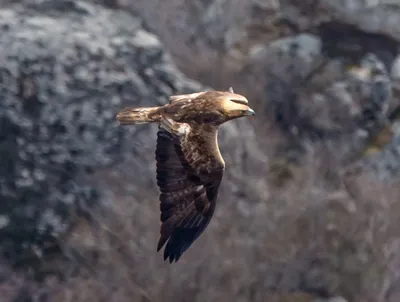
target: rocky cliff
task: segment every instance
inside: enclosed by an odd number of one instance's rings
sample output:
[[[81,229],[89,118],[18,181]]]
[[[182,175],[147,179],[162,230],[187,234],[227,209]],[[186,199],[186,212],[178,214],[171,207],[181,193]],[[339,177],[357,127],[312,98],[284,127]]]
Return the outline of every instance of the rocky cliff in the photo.
[[[0,246],[4,256],[0,272],[5,301],[36,299],[43,301],[189,301],[345,301],[395,301],[398,288],[399,257],[397,252],[400,235],[397,205],[399,193],[398,92],[398,46],[400,35],[396,21],[400,11],[396,3],[379,4],[349,1],[340,4],[336,1],[160,1],[152,0],[92,2],[60,0],[4,3],[0,10],[0,189]],[[157,128],[153,125],[118,127],[114,114],[126,105],[146,106],[165,103],[169,95],[214,88],[226,89],[230,86],[249,97],[257,113],[256,118],[239,120],[222,126],[219,141],[227,167],[220,193],[217,211],[209,227],[177,265],[166,264],[155,250],[159,232],[158,191],[155,180],[154,148]]]

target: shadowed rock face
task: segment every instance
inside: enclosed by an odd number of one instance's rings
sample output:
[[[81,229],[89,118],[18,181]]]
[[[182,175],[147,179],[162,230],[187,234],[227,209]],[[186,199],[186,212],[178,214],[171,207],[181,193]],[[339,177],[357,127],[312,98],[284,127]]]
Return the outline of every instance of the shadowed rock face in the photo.
[[[398,70],[395,59],[398,55],[400,37],[396,21],[400,13],[400,6],[395,3],[354,0],[348,1],[278,1],[274,0],[250,1],[194,1],[127,0],[118,2],[120,6],[137,12],[144,20],[147,26],[158,35],[180,69],[190,76],[218,88],[231,85],[243,91],[247,96],[256,101],[256,110],[274,121],[272,126],[281,129],[280,136],[281,146],[278,153],[287,152],[298,156],[299,150],[311,150],[322,141],[333,142],[335,156],[342,158],[350,157],[375,136],[374,130],[381,127],[378,115],[381,108],[371,109],[369,105],[377,99],[391,110],[399,105],[398,98],[391,95],[392,85],[396,83],[395,75]],[[356,75],[348,69],[361,66],[364,74],[368,69],[363,62],[372,56],[376,57],[375,63],[382,66],[380,75]],[[266,123],[255,120],[257,135],[270,135],[269,131],[264,131]]]
[[[1,243],[13,241],[14,249],[7,245],[6,252],[12,258],[21,254],[21,249],[33,251],[45,241],[56,238],[67,230],[75,212],[91,206],[98,201],[102,193],[96,185],[87,183],[90,176],[99,168],[110,167],[123,160],[135,146],[146,143],[146,141],[135,141],[135,133],[138,129],[117,127],[114,114],[126,103],[138,105],[164,103],[168,95],[178,92],[198,90],[202,86],[187,80],[173,67],[155,36],[143,30],[139,20],[122,12],[115,12],[81,2],[63,1],[55,3],[45,2],[30,7],[15,5],[0,10],[0,42],[2,46],[0,65],[0,151],[2,162],[0,169],[0,197],[2,201],[0,208],[1,226],[0,237]],[[154,176],[149,172],[141,176],[150,179]]]
[[[140,127],[118,127],[114,115],[127,104],[141,106],[162,104],[171,94],[199,91],[207,88],[184,77],[174,66],[157,38],[142,28],[140,20],[126,13],[113,11],[79,1],[65,1],[53,2],[45,1],[31,6],[13,5],[0,10],[0,43],[2,47],[0,70],[0,89],[1,154],[3,163],[0,169],[1,197],[3,201],[0,210],[1,226],[0,239],[3,244],[7,242],[5,250],[8,256],[17,261],[36,253],[40,256],[45,241],[52,247],[51,242],[68,231],[77,214],[85,212],[104,199],[108,205],[113,201],[103,197],[110,189],[94,184],[98,172],[113,168],[124,162],[115,173],[127,176],[122,185],[129,192],[151,188],[154,192],[150,195],[154,200],[154,212],[158,211],[155,178],[154,151],[157,126],[147,125]],[[245,168],[239,165],[245,152],[252,154],[255,142],[253,132],[247,120],[224,126],[221,137],[222,149],[228,150],[227,161],[232,167],[231,174],[241,174]],[[252,167],[259,171],[265,171],[256,164],[264,155],[251,156],[246,168]]]

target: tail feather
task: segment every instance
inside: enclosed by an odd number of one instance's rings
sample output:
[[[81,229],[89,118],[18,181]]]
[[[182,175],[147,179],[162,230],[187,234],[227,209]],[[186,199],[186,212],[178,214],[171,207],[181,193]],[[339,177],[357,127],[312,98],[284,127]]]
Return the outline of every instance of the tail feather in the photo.
[[[160,109],[163,107],[160,106],[156,107],[146,107],[136,108],[128,107],[122,110],[118,113],[116,117],[120,124],[123,125],[141,124],[146,123],[157,122],[161,120],[161,116]]]

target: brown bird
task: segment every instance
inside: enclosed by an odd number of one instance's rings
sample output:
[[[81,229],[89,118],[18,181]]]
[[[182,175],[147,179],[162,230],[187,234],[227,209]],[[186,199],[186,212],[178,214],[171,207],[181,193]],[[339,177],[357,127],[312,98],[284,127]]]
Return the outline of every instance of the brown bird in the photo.
[[[248,101],[244,96],[234,93],[232,87],[227,91],[208,91],[197,93],[171,96],[169,103],[163,106],[135,108],[125,108],[117,114],[117,119],[121,125],[126,125],[148,123],[159,123],[155,155],[157,163],[157,183],[161,192],[159,197],[160,201],[161,219],[160,237],[157,247],[157,252],[166,244],[164,251],[164,260],[169,259],[170,263],[178,261],[181,256],[201,234],[209,223],[214,212],[219,188],[224,172],[225,164],[220,152],[217,139],[218,127],[229,120],[256,114],[248,105]]]

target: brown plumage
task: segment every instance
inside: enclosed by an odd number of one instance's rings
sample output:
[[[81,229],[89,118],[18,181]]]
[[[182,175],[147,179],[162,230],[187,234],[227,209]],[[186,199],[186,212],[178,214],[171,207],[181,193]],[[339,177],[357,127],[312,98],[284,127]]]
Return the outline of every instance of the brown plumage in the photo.
[[[202,233],[210,221],[215,209],[218,191],[223,175],[225,164],[218,147],[217,137],[219,124],[220,125],[232,119],[255,114],[253,110],[248,107],[248,101],[244,96],[237,94],[230,87],[229,91],[211,91],[189,94],[172,96],[169,103],[163,106],[142,108],[126,108],[118,113],[117,118],[121,125],[125,125],[155,122],[159,123],[159,130],[157,134],[157,144],[155,153],[157,164],[157,183],[161,191],[160,198],[161,222],[160,237],[157,247],[157,252],[166,244],[164,251],[164,260],[178,261],[181,256]]]

